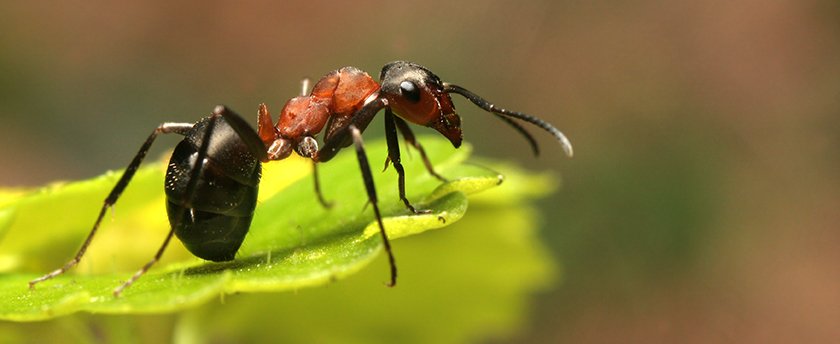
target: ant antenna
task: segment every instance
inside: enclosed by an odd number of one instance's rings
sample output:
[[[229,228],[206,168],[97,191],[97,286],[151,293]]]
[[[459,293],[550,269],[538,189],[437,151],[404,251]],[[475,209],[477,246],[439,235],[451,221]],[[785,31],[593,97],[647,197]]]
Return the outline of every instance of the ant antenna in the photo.
[[[527,139],[530,145],[535,156],[539,156],[540,151],[538,145],[536,141],[530,133],[521,125],[517,122],[510,118],[496,113],[494,112],[490,112],[495,116],[505,122],[516,130]]]
[[[552,125],[536,117],[523,113],[509,110],[497,107],[493,104],[468,90],[462,87],[452,84],[444,82],[443,85],[444,92],[460,94],[484,110],[492,113],[510,125],[526,138],[530,143],[536,155],[539,152],[534,138],[521,126],[510,118],[518,119],[532,124],[552,134],[560,143],[567,157],[573,157],[573,149],[571,144],[564,134]]]

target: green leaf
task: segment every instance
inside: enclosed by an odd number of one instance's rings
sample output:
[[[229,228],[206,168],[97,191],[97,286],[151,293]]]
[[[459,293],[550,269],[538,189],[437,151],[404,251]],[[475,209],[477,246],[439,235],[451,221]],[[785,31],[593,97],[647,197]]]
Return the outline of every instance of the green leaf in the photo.
[[[119,342],[145,343],[266,342],[423,343],[507,342],[530,323],[529,314],[537,292],[556,282],[556,268],[537,232],[537,224],[542,218],[533,206],[533,199],[515,195],[520,192],[545,194],[549,190],[535,187],[545,182],[542,177],[505,167],[506,182],[499,187],[470,198],[470,212],[446,230],[432,232],[392,242],[400,265],[400,284],[393,289],[383,286],[383,268],[387,261],[381,253],[371,264],[374,268],[364,269],[340,282],[319,288],[304,288],[292,293],[242,293],[224,296],[204,304],[177,312],[152,315],[110,315],[81,313],[40,322],[0,322],[0,337],[9,342],[60,342],[64,343]]]
[[[249,233],[234,262],[208,263],[189,255],[178,241],[174,239],[160,263],[117,298],[112,296],[111,291],[150,258],[162,242],[168,229],[162,192],[164,163],[160,161],[149,163],[141,169],[105,221],[82,262],[69,273],[39,284],[34,291],[28,289],[27,282],[65,263],[75,252],[89,230],[105,197],[121,174],[113,172],[86,181],[56,184],[31,192],[11,191],[0,194],[0,300],[0,318],[11,320],[38,320],[84,311],[95,313],[132,313],[169,312],[189,308],[225,294],[241,292],[292,290],[329,283],[357,272],[371,262],[381,252],[381,241],[368,206],[355,155],[349,150],[320,168],[323,190],[336,206],[326,210],[316,201],[307,161],[292,159],[265,165],[259,205]],[[466,193],[477,192],[497,185],[501,179],[497,172],[464,163],[470,148],[455,150],[445,141],[435,138],[423,138],[423,142],[437,171],[451,180],[443,184],[426,172],[417,154],[410,158],[404,153],[407,197],[421,208],[432,210],[428,215],[410,215],[397,197],[396,172],[374,173],[385,224],[391,238],[398,238],[449,225],[462,217],[467,207]],[[384,161],[386,149],[384,142],[368,144],[368,154],[371,162]],[[381,262],[375,269],[383,282],[388,279],[387,265]],[[395,253],[399,265],[400,251]]]
[[[228,342],[396,343],[444,343],[503,342],[529,323],[528,315],[534,293],[552,283],[556,277],[551,259],[536,232],[539,215],[529,202],[503,205],[497,202],[475,202],[471,199],[469,212],[457,223],[448,229],[393,242],[402,271],[400,285],[394,288],[382,287],[382,269],[365,269],[338,284],[323,288],[310,288],[291,294],[244,294],[225,297],[224,304],[210,303],[181,314],[175,330],[182,338],[193,338],[192,342],[210,342],[221,339]],[[507,195],[516,191],[506,183],[483,194]],[[386,264],[386,258],[381,254],[373,262],[373,267]]]

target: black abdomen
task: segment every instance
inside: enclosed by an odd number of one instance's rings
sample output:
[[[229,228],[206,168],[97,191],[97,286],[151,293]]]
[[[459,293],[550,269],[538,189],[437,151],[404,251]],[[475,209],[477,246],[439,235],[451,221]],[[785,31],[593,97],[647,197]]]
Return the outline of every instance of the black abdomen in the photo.
[[[250,226],[256,204],[261,168],[259,161],[250,153],[247,147],[223,118],[218,117],[212,132],[205,161],[200,168],[200,172],[193,188],[193,195],[188,199],[186,193],[195,166],[199,148],[206,134],[209,119],[205,118],[198,122],[184,140],[179,143],[172,154],[166,175],[165,184],[168,217],[177,237],[181,240],[190,252],[201,258],[213,261],[226,261],[233,260]]]

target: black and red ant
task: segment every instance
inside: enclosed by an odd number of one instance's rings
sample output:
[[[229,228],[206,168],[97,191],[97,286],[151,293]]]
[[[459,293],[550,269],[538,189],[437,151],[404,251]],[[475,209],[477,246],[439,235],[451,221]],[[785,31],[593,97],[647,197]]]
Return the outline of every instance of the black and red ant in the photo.
[[[345,67],[331,72],[318,81],[309,94],[293,98],[286,103],[275,125],[264,103],[258,109],[258,130],[254,131],[243,118],[224,106],[217,106],[211,115],[193,123],[163,123],[154,129],[105,200],[91,231],[74,258],[60,268],[29,282],[30,287],[61,274],[77,264],[90,244],[107,210],[113,206],[129,183],[158,135],[174,133],[185,137],[176,147],[170,159],[165,179],[166,206],[171,228],[163,243],[152,259],[113,292],[117,297],[159,260],[173,235],[177,236],[191,253],[200,258],[217,262],[233,260],[249,229],[256,205],[262,162],[284,159],[294,152],[312,161],[314,167],[333,158],[339,150],[354,144],[369,202],[373,209],[390,265],[390,287],[396,284],[397,270],[393,254],[382,221],[372,175],[364,148],[361,134],[380,110],[385,109],[385,129],[388,154],[385,165],[392,164],[398,173],[399,198],[412,213],[421,213],[405,197],[405,174],[400,158],[397,130],[402,134],[406,142],[417,149],[429,173],[441,180],[446,180],[435,172],[425,153],[406,121],[433,128],[447,138],[456,149],[462,144],[460,121],[449,94],[457,93],[501,119],[525,137],[536,155],[539,151],[536,141],[516,120],[527,122],[547,131],[557,139],[568,156],[572,156],[572,146],[563,134],[551,124],[533,116],[500,108],[462,87],[444,82],[426,68],[410,62],[396,61],[383,66],[378,84],[366,73],[354,67]],[[321,193],[316,170],[314,174],[316,192],[321,203],[328,206]],[[323,145],[320,149],[314,136],[325,130]]]

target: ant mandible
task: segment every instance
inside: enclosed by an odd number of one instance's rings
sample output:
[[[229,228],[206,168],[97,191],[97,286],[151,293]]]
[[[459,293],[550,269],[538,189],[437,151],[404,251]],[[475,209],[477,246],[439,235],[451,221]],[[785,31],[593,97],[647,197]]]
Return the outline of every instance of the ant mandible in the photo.
[[[173,235],[177,236],[191,253],[200,258],[217,262],[233,260],[249,229],[256,205],[262,162],[285,159],[292,151],[313,161],[315,188],[319,200],[325,207],[329,207],[320,190],[316,165],[331,160],[342,148],[354,145],[369,202],[372,206],[390,266],[390,286],[396,285],[397,269],[393,253],[382,221],[372,175],[363,145],[361,134],[379,111],[385,109],[385,128],[388,153],[385,163],[393,165],[398,174],[399,198],[412,213],[424,213],[412,205],[405,196],[405,174],[400,158],[397,130],[402,134],[407,143],[418,150],[426,168],[436,178],[445,181],[434,169],[406,121],[433,128],[447,138],[456,149],[462,144],[460,121],[449,94],[459,94],[504,121],[527,139],[535,155],[539,152],[536,141],[516,120],[528,122],[550,133],[559,141],[566,155],[572,156],[572,147],[568,139],[554,126],[534,116],[500,108],[462,87],[442,81],[425,67],[410,62],[396,61],[383,66],[378,84],[366,73],[354,67],[344,67],[329,73],[317,82],[309,94],[293,98],[286,103],[274,125],[266,105],[260,104],[258,112],[258,130],[254,130],[243,118],[224,106],[217,106],[211,114],[195,123],[162,123],[151,133],[105,200],[92,229],[73,259],[60,268],[29,282],[30,289],[41,282],[62,274],[77,264],[84,255],[108,209],[113,207],[139,167],[157,136],[172,133],[185,136],[172,153],[165,178],[166,207],[171,228],[163,243],[152,259],[112,293],[117,297],[159,260]],[[325,129],[323,145],[320,149],[314,136]]]

